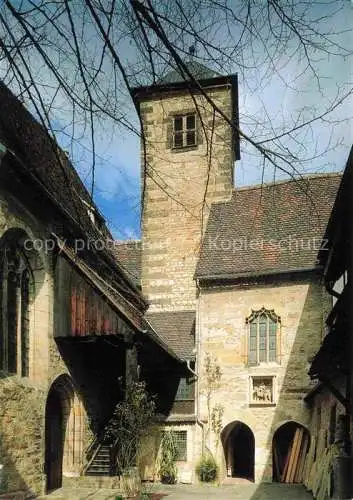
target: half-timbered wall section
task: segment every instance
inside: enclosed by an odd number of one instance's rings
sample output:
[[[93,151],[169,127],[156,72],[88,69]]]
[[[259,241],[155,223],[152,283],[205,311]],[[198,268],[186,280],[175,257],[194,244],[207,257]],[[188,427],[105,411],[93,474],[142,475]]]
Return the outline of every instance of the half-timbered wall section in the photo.
[[[102,294],[95,290],[94,286],[88,282],[86,278],[82,276],[74,269],[72,264],[63,257],[59,257],[56,266],[56,299],[57,329],[55,335],[56,337],[69,336],[88,336],[111,335],[125,335],[132,332],[131,328],[105,299]]]

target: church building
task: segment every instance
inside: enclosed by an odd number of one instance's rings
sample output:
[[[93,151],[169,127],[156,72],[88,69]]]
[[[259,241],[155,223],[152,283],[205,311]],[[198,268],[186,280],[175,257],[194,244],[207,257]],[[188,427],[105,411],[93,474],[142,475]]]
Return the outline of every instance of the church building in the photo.
[[[220,482],[281,480],[289,447],[297,430],[302,436],[300,453],[304,456],[309,447],[311,412],[302,399],[314,387],[307,372],[325,334],[324,318],[331,306],[331,300],[322,283],[322,270],[317,259],[325,229],[341,178],[339,174],[328,173],[240,188],[234,185],[234,169],[239,156],[238,84],[236,76],[223,76],[195,62],[187,66],[195,81],[172,71],[156,85],[134,89],[143,124],[141,152],[142,206],[142,239],[120,244],[116,252],[123,266],[140,285],[149,306],[145,317],[149,324],[185,363],[185,370],[174,392],[174,411],[165,416],[162,426],[173,431],[179,446],[178,479],[186,483],[196,481],[195,467],[205,451],[211,452],[220,466]]]

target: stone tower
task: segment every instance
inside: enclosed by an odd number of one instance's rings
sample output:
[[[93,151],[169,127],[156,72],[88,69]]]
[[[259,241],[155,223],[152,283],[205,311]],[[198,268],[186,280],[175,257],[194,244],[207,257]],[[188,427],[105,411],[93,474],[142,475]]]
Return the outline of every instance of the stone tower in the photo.
[[[178,311],[195,309],[196,284],[193,278],[210,203],[228,199],[232,190],[234,161],[239,158],[237,77],[233,76],[223,76],[193,61],[187,66],[199,83],[183,80],[178,72],[172,71],[156,85],[135,89],[135,97],[140,107],[146,146],[142,148],[142,246],[142,290],[150,302],[149,311]],[[218,110],[208,100],[212,100]],[[226,120],[222,113],[231,121]]]

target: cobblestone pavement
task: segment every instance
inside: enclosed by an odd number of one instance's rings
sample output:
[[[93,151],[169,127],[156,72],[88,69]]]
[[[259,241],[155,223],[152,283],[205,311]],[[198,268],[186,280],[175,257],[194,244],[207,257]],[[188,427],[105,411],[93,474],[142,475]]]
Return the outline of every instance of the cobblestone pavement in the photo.
[[[211,499],[234,500],[312,500],[311,494],[306,491],[304,487],[295,485],[269,484],[262,484],[233,485],[225,486],[199,485],[198,486],[190,485],[158,486],[147,487],[145,491],[150,491],[154,493],[153,500],[206,500]],[[106,489],[86,489],[64,488],[54,492],[47,496],[39,498],[50,500],[116,500],[119,494],[118,491]]]

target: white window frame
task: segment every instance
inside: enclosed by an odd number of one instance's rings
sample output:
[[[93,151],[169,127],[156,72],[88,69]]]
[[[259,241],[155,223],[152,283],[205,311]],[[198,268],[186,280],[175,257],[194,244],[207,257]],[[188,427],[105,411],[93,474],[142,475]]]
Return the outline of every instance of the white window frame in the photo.
[[[189,147],[193,147],[197,146],[197,126],[196,113],[187,113],[185,114],[179,114],[173,116],[173,139],[172,137],[173,145],[173,149],[184,149]],[[187,128],[187,118],[191,116],[194,117],[194,128]],[[182,119],[182,126],[181,130],[175,130],[175,123],[176,119]],[[195,133],[194,134],[194,142],[191,144],[187,142],[187,134],[191,132]],[[181,135],[182,139],[182,144],[176,144],[176,135]]]

